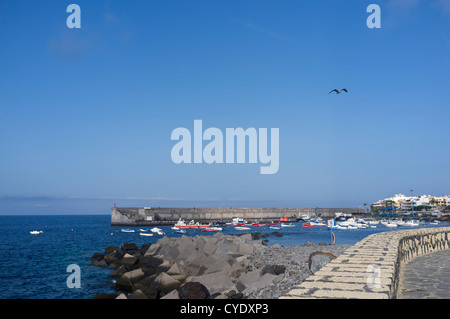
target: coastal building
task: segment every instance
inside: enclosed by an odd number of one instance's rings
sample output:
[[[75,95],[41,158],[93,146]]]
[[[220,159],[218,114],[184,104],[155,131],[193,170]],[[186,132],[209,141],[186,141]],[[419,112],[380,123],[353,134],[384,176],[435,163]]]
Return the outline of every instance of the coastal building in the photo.
[[[440,197],[434,197],[433,203],[432,207],[435,208],[440,207],[444,207],[449,206],[449,200],[450,200],[449,196],[442,196]]]
[[[412,196],[406,196],[403,194],[395,194],[394,196],[383,199],[378,201],[371,204],[372,210],[382,210],[387,208],[385,207],[390,207],[398,209],[407,211],[412,210],[416,207],[427,207],[433,209],[441,209],[446,207],[450,205],[450,196],[448,195],[439,197],[430,195]]]

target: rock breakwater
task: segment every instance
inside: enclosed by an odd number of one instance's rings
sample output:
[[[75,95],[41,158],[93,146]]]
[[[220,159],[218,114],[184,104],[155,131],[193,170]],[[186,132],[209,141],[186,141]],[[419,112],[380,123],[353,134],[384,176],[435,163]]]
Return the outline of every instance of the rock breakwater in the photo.
[[[125,243],[120,247],[107,246],[103,253],[96,253],[91,257],[92,265],[114,269],[111,274],[117,294],[109,295],[96,295],[95,298],[163,299],[200,299],[213,298],[218,299],[259,298],[270,299],[277,298],[331,260],[331,256],[338,255],[351,245],[331,245],[309,243],[299,246],[284,247],[278,244],[267,246],[263,241],[252,239],[252,234],[245,234],[240,236],[218,233],[212,236],[181,237],[175,238],[163,237],[153,244],[145,244],[139,247],[133,243]]]

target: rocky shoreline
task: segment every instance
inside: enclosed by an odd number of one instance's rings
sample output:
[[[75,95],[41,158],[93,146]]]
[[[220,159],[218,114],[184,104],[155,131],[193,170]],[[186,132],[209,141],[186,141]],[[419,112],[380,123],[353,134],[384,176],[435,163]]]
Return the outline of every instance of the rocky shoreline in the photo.
[[[277,299],[338,255],[343,253],[350,245],[329,245],[322,243],[307,243],[303,245],[284,247],[278,244],[267,246],[263,239],[266,234],[225,235],[218,233],[212,236],[202,236],[173,238],[163,237],[153,244],[145,244],[140,247],[133,243],[125,243],[120,247],[109,246],[101,253],[95,253],[91,258],[93,266],[108,267],[114,270],[110,275],[113,280],[116,294],[97,294],[93,298],[146,299],[238,299],[242,298],[257,299]]]

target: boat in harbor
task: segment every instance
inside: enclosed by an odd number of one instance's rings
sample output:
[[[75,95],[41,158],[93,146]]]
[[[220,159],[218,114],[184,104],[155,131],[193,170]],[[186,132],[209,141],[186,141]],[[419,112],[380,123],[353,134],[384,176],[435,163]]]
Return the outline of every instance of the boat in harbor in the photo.
[[[290,221],[288,217],[287,216],[286,214],[285,217],[283,217],[278,220],[275,220],[280,223],[285,223]]]
[[[185,221],[180,218],[174,226],[175,227],[179,229],[188,228],[204,228],[211,227],[210,225],[202,224],[193,220],[187,224],[186,225]]]
[[[144,232],[140,232],[140,236],[146,236],[149,237],[154,235],[152,233]]]
[[[162,229],[155,227],[150,230],[152,231],[150,232],[155,233],[159,235],[164,235],[164,231],[163,233]]]
[[[297,221],[300,222],[308,222],[310,221],[310,217],[308,215],[304,214],[304,215],[297,217]]]
[[[228,223],[233,226],[238,226],[240,224],[245,224],[248,222],[242,218],[238,217],[233,217],[231,223]]]
[[[385,224],[383,224],[387,227],[393,228],[398,226],[398,225],[394,223],[389,222]]]
[[[201,229],[203,233],[204,232],[215,232],[224,230],[220,227],[206,227],[208,228],[203,228]]]
[[[240,231],[245,230],[250,230],[251,228],[250,227],[240,226],[235,226],[235,230],[242,230]]]
[[[43,231],[42,230],[38,231],[37,230],[33,230],[33,231],[28,232],[33,235],[38,235],[43,233]]]
[[[136,231],[132,229],[121,229],[121,232],[128,233],[133,233]]]
[[[326,226],[326,224],[321,222],[314,221],[310,221],[310,224],[314,226]]]
[[[252,226],[252,224],[246,223],[240,223],[236,224],[236,226],[243,227],[248,227]]]
[[[281,225],[279,226],[284,227],[294,227],[296,226],[291,223],[281,223]]]
[[[413,220],[408,220],[410,221],[405,222],[404,226],[415,227],[415,226],[419,226],[419,223],[418,223]]]
[[[250,225],[253,227],[262,227],[266,226],[266,224],[260,223],[254,223]]]

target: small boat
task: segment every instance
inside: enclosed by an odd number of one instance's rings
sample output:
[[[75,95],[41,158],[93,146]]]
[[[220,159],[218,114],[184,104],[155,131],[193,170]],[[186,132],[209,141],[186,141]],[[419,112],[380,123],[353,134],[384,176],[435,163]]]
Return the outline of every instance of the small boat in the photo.
[[[151,229],[151,232],[156,233],[159,235],[164,235],[164,232],[159,228],[155,227]]]
[[[397,224],[393,223],[386,223],[385,226],[388,227],[393,228],[399,226]]]
[[[278,230],[281,228],[277,226],[271,226],[268,228]]]
[[[134,233],[135,231],[136,230],[128,229],[121,229],[121,232],[128,233]]]
[[[139,229],[140,232],[147,232],[148,230],[148,228],[144,228],[146,229]]]
[[[42,231],[32,230],[34,231],[30,231],[30,234],[35,235],[41,234],[44,232]]]
[[[186,230],[182,229],[179,229],[175,230],[175,232],[181,234],[185,234],[186,232]]]
[[[291,223],[287,224],[285,223],[281,223],[281,227],[294,227],[296,226]]]
[[[187,224],[186,225],[185,221],[180,218],[176,224],[174,226],[180,229],[183,228],[206,228],[211,226],[209,225],[200,224],[199,222],[196,222],[193,220]]]
[[[140,232],[140,235],[143,236],[153,236],[153,234],[152,233]]]
[[[309,223],[306,223],[301,226],[303,227],[313,227],[315,226]]]
[[[239,223],[235,225],[238,226],[243,227],[241,226],[246,227],[252,226],[252,224],[244,223]]]
[[[237,226],[236,225],[235,230],[250,230],[250,228],[248,227],[241,226]]]
[[[202,228],[202,232],[213,232],[222,231],[222,228],[220,227],[209,227],[207,228]]]
[[[396,224],[398,225],[396,226],[404,226],[405,224],[406,223],[402,220],[393,220],[392,222]]]
[[[263,227],[267,224],[255,223],[254,223],[250,226],[255,227]]]
[[[414,221],[410,220],[410,221],[405,222],[404,226],[408,226],[411,227],[415,226],[419,226],[419,223],[418,223]]]
[[[321,222],[318,222],[310,221],[310,224],[314,226],[326,226],[326,224]]]
[[[279,218],[279,222],[289,222],[289,220],[287,216],[284,217],[280,219]]]
[[[233,217],[232,220],[233,221],[229,224],[233,226],[238,226],[238,224],[245,223],[247,222],[242,218],[238,217]]]

